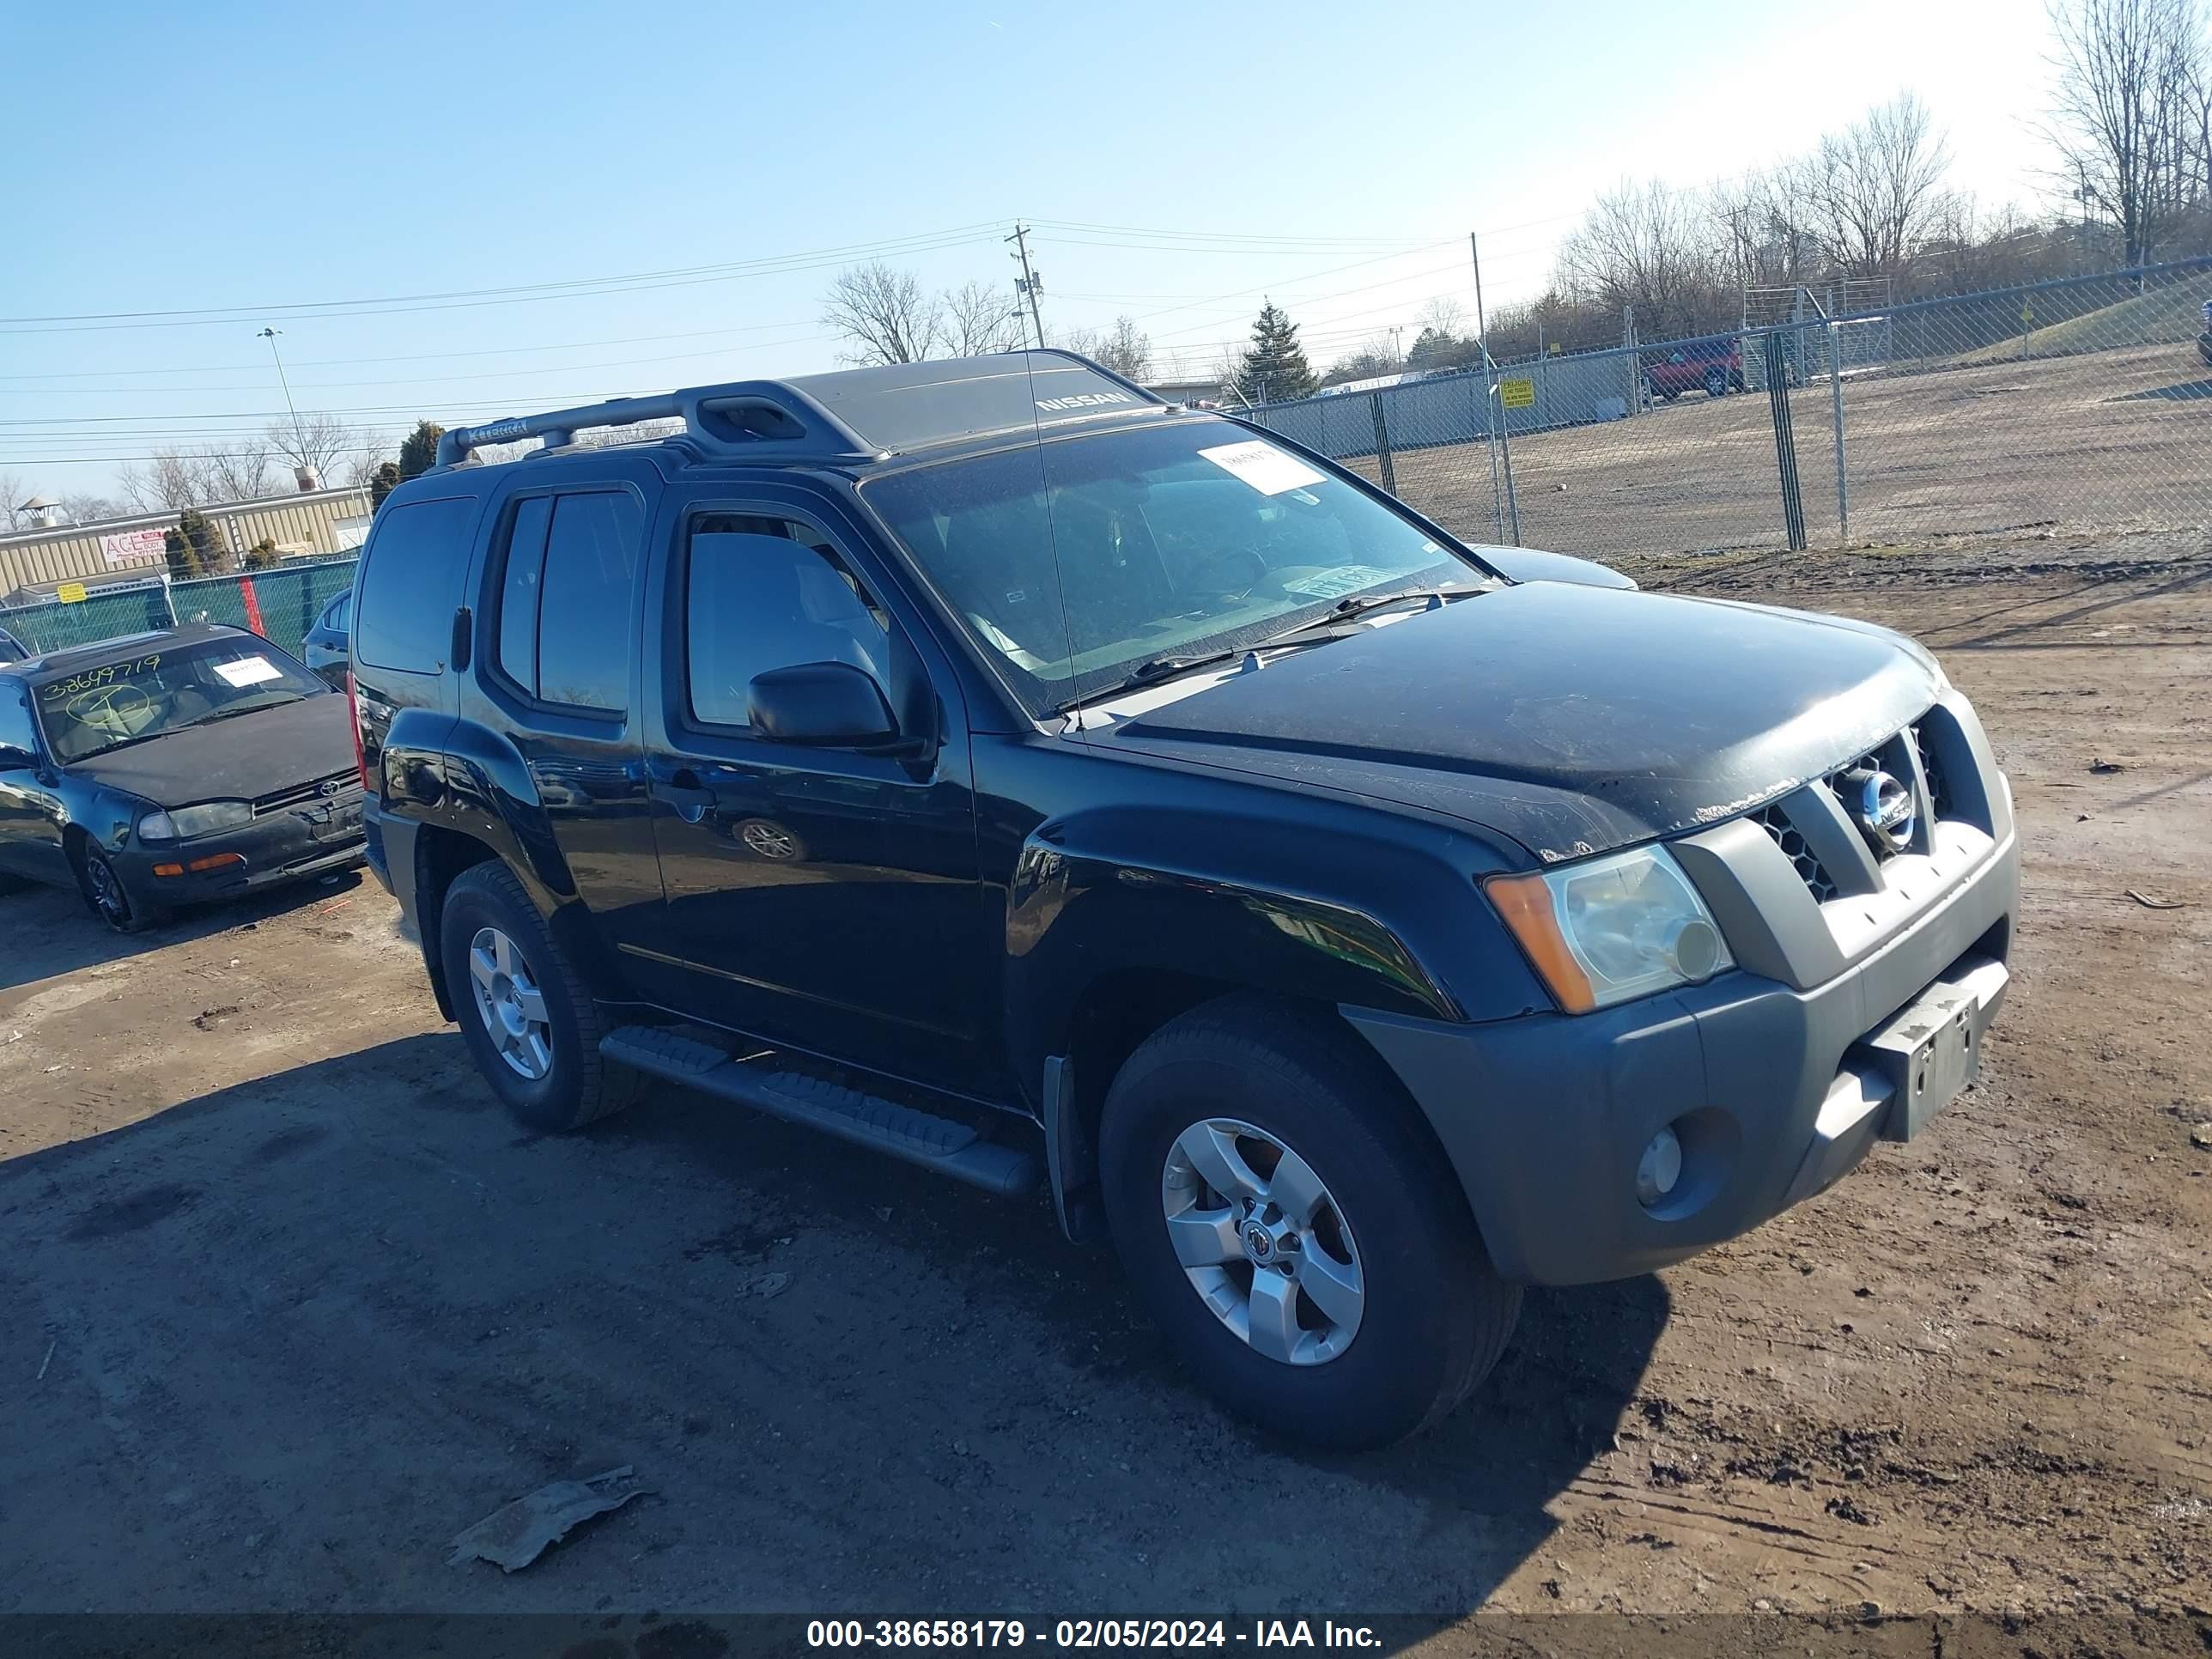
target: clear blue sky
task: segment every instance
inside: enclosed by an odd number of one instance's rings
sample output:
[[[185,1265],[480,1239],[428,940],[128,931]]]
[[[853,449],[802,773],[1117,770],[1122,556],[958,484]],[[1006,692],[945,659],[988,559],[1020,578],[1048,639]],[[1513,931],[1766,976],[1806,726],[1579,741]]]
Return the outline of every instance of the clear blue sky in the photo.
[[[2036,0],[1714,0],[1512,8],[1442,0],[1346,4],[899,5],[217,5],[12,6],[0,26],[9,256],[0,268],[1,473],[48,493],[111,489],[115,458],[256,428],[283,406],[258,327],[275,325],[299,404],[396,431],[421,414],[452,422],[665,386],[831,367],[836,348],[817,319],[836,252],[739,272],[709,268],[912,238],[886,256],[938,286],[1013,274],[1000,239],[1018,215],[1035,222],[1048,324],[1103,328],[1122,312],[1195,368],[1243,332],[1263,291],[1287,307],[1322,362],[1444,293],[1470,302],[1465,233],[1480,228],[1492,303],[1537,292],[1559,238],[1595,191],[1632,174],[1691,186],[1779,158],[1905,87],[1919,91],[1950,135],[1954,182],[1989,204],[2035,198],[2048,27]],[[314,305],[679,271],[646,286],[318,315]],[[235,307],[234,319],[88,327],[21,319]]]

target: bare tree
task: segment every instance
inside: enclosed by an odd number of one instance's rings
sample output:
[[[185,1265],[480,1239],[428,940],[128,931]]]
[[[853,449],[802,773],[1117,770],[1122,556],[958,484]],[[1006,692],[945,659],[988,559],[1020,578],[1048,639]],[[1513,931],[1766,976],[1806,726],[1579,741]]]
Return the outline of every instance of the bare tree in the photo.
[[[272,422],[264,433],[269,448],[294,465],[312,467],[328,482],[341,459],[362,449],[367,434],[339,417],[325,412],[308,412],[292,421]]]
[[[1020,349],[1027,314],[1018,310],[1011,289],[1002,290],[971,279],[957,289],[944,291],[937,302],[941,316],[940,330],[947,353],[955,356],[979,356]]]
[[[1427,331],[1450,340],[1461,337],[1466,331],[1466,311],[1459,301],[1449,296],[1441,295],[1431,298],[1416,315],[1417,334]]]
[[[927,294],[912,272],[896,270],[878,260],[838,273],[823,303],[823,321],[847,342],[846,361],[860,366],[921,362],[936,354],[944,335],[943,300]]]
[[[18,473],[0,473],[0,532],[11,533],[31,527],[30,515],[24,511],[23,503],[30,498],[30,493]]]
[[[192,449],[173,447],[155,450],[147,462],[125,468],[118,477],[121,491],[132,506],[142,512],[181,509],[212,500],[213,486],[205,457]]]
[[[204,504],[252,500],[266,496],[283,488],[276,479],[274,459],[269,450],[257,447],[234,449],[210,446],[201,451],[209,492]]]
[[[1717,182],[1708,193],[1707,210],[1729,282],[1741,287],[1794,287],[1822,274],[1823,246],[1816,227],[1812,185],[1817,169],[1800,161],[1747,172],[1741,179]]]
[[[1824,137],[1807,167],[1806,191],[1826,252],[1839,275],[1857,279],[1902,275],[1916,245],[1928,234],[1942,207],[1942,179],[1950,162],[1947,143],[1916,94],[1904,91],[1841,132]]]
[[[2147,263],[2194,184],[2195,170],[2188,162],[2194,132],[2212,125],[2194,96],[2203,76],[2202,27],[2196,0],[2068,0],[2051,5],[2051,18],[2057,38],[2050,135],[2063,159],[2063,175],[2118,225],[2128,265]]]
[[[1655,179],[1640,185],[1626,179],[1614,190],[1599,198],[1578,228],[1562,242],[1559,258],[1561,286],[1614,314],[1632,305],[1644,338],[1689,334],[1718,321],[1718,278],[1694,200]]]
[[[125,509],[123,504],[109,497],[89,492],[72,492],[59,497],[65,517],[72,525],[87,525],[124,515]]]
[[[1112,330],[1097,342],[1097,349],[1090,354],[1101,365],[1128,380],[1142,383],[1152,378],[1152,351],[1150,338],[1138,329],[1133,317],[1126,314],[1118,317]]]

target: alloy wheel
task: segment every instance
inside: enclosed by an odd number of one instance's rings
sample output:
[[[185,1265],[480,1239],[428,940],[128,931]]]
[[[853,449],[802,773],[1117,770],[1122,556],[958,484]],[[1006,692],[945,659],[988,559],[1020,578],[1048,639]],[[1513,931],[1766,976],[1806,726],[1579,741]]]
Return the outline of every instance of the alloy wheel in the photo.
[[[477,1010],[501,1059],[514,1072],[530,1082],[543,1079],[552,1068],[551,1033],[544,999],[530,966],[513,940],[496,927],[485,927],[476,933],[467,954],[472,994]]]
[[[1194,1290],[1232,1334],[1267,1358],[1293,1365],[1317,1365],[1342,1355],[1358,1333],[1366,1300],[1364,1270],[1349,1224],[1326,1185],[1305,1160],[1270,1133],[1237,1119],[1212,1119],[1191,1125],[1171,1144],[1161,1178],[1162,1210],[1173,1249]]]

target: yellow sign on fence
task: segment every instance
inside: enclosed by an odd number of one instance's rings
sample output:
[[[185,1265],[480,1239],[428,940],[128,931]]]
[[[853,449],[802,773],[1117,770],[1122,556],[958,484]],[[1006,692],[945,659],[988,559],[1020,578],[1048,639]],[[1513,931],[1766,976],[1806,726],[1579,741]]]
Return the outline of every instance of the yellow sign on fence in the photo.
[[[1500,382],[1501,402],[1504,407],[1510,409],[1532,407],[1535,400],[1535,389],[1533,379],[1505,379]]]
[[[68,604],[84,603],[88,597],[86,586],[81,582],[67,582],[59,585],[56,591],[56,598],[59,602]]]

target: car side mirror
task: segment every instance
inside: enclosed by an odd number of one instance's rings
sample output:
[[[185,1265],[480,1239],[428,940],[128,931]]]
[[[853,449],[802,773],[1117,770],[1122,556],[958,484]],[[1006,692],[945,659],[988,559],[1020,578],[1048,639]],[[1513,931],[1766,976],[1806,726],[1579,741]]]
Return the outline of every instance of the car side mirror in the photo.
[[[0,771],[33,769],[38,766],[37,757],[29,750],[12,745],[0,744]]]
[[[895,743],[899,735],[896,720],[880,688],[871,676],[849,664],[823,661],[772,670],[754,677],[749,685],[749,721],[756,734],[763,740],[828,748],[865,748]]]

